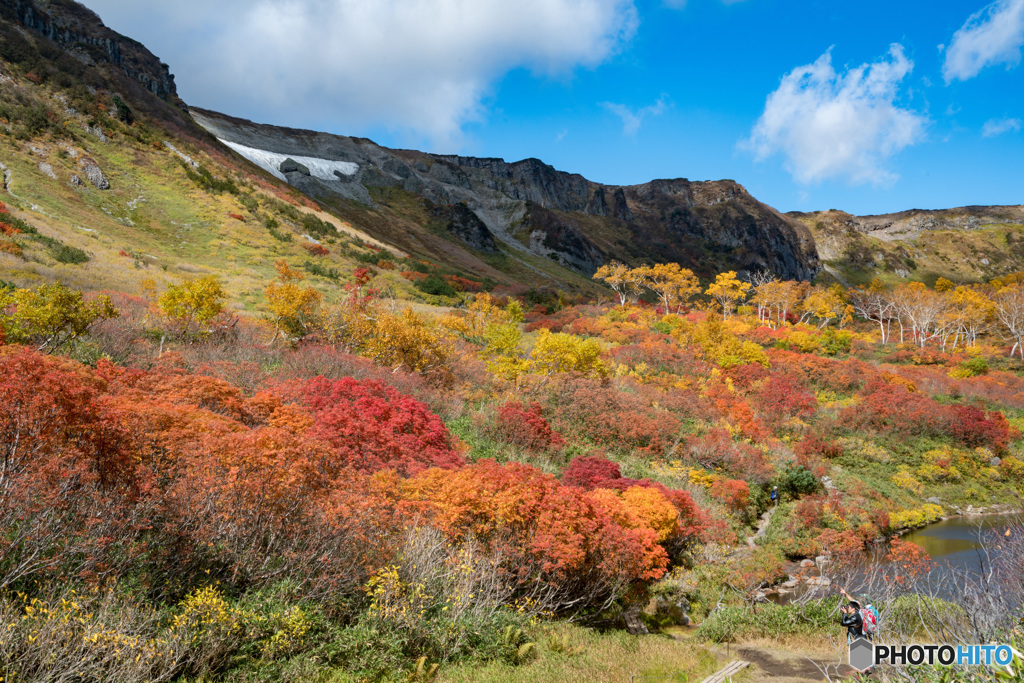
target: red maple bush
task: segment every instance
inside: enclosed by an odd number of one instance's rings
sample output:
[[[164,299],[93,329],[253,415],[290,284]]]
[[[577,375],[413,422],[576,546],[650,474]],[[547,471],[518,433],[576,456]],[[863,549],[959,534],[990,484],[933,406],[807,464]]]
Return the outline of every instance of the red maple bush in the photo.
[[[1011,435],[1011,427],[1000,411],[986,412],[976,407],[961,405],[946,406],[907,386],[908,381],[893,377],[892,381],[871,381],[864,388],[864,400],[858,405],[842,409],[839,420],[855,430],[866,428],[899,436],[927,436],[952,438],[969,447],[985,446],[996,452],[1003,452],[1008,445]]]
[[[564,485],[588,490],[607,489],[623,492],[634,487],[643,487],[658,490],[678,511],[679,516],[673,538],[676,548],[681,547],[704,535],[708,528],[710,521],[706,513],[697,506],[689,492],[670,489],[663,484],[649,479],[639,480],[623,477],[617,463],[598,456],[580,456],[573,459],[563,473],[561,480]]]
[[[986,412],[973,406],[957,405],[948,407],[950,415],[949,430],[951,436],[968,447],[988,447],[998,454],[1005,451],[1009,443],[1011,435],[1011,426],[1003,414],[999,411]]]
[[[755,399],[759,412],[764,420],[769,424],[776,427],[788,419],[807,417],[813,414],[817,406],[817,402],[814,394],[808,391],[795,380],[784,375],[772,374],[756,394]]]
[[[526,405],[512,399],[497,408],[494,421],[488,431],[493,438],[534,451],[547,451],[560,449],[565,442],[561,435],[554,431],[543,416],[542,406],[537,401]]]
[[[330,250],[320,244],[313,243],[303,244],[304,249],[311,255],[316,256],[326,256],[330,254]]]
[[[105,382],[93,372],[71,361],[14,347],[0,347],[0,529],[0,586],[9,588],[42,578],[86,579],[123,572],[132,566],[145,520],[152,512],[149,493],[154,473],[133,456],[132,435],[119,424],[118,408],[107,400]]]
[[[736,476],[755,483],[763,484],[775,477],[775,470],[763,450],[747,443],[735,443],[726,429],[713,429],[702,435],[690,435],[685,438],[685,449],[690,458],[703,468],[711,470],[719,468]]]
[[[294,394],[312,413],[314,424],[307,433],[310,438],[321,440],[331,447],[339,462],[358,471],[367,472],[390,469],[405,475],[414,474],[430,467],[455,468],[464,465],[465,461],[455,448],[455,441],[442,420],[431,412],[426,405],[376,380],[358,381],[348,377],[334,381],[318,376],[297,389]]]
[[[721,479],[714,482],[710,490],[711,495],[722,502],[731,510],[737,512],[743,512],[749,506],[750,490],[749,485],[744,480],[723,480]]]

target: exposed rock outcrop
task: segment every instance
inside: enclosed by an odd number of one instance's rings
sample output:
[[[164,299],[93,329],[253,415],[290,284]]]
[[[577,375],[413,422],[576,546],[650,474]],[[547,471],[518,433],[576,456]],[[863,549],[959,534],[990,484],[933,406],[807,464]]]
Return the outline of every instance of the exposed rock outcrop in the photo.
[[[95,160],[90,157],[86,156],[80,160],[80,166],[88,179],[94,186],[101,190],[106,190],[110,189],[110,184],[105,175]]]
[[[480,251],[492,253],[497,252],[498,248],[491,233],[481,219],[462,201],[453,205],[434,208],[433,215],[445,224],[445,228],[452,234],[461,238],[471,247]]]
[[[152,94],[169,103],[180,104],[172,75],[167,64],[163,63],[141,44],[106,27],[94,12],[71,0],[52,0],[46,4],[30,0],[0,0],[0,16],[17,22],[51,40],[83,61],[110,63]]]
[[[301,164],[290,158],[288,158],[281,163],[279,169],[282,173],[286,174],[296,172],[305,176],[309,176],[310,172],[309,168]]]

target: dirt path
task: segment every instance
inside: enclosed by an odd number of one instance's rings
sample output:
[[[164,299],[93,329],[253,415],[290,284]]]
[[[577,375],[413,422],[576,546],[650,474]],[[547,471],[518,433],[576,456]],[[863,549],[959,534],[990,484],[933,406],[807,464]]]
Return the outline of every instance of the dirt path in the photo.
[[[801,653],[779,649],[774,651],[759,647],[738,646],[732,650],[737,656],[751,662],[757,669],[754,675],[755,680],[770,680],[782,683],[799,683],[825,681],[826,677],[814,662],[823,668],[827,667],[834,679],[836,660],[820,657],[812,657],[814,663]],[[844,675],[852,671],[844,664],[839,671]]]
[[[837,660],[833,657],[817,654],[808,654],[798,651],[772,647],[760,643],[756,644],[736,645],[727,648],[726,645],[706,646],[723,662],[740,659],[751,663],[748,678],[753,681],[769,680],[779,683],[806,683],[828,681],[821,669],[827,669],[833,681],[849,675],[855,672],[843,662],[836,671]]]
[[[773,514],[778,507],[774,505],[760,516],[757,526],[757,530],[754,535],[746,538],[747,545],[751,548],[756,548],[756,540],[764,536],[769,525]]]

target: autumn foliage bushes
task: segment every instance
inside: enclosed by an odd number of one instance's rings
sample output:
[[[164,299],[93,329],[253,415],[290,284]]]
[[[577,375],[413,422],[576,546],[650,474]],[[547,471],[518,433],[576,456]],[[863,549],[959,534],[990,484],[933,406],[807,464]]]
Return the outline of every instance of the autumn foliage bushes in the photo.
[[[665,456],[675,443],[681,423],[681,415],[696,416],[707,413],[702,401],[694,392],[682,391],[667,393],[653,387],[624,378],[609,382],[581,377],[565,376],[560,383],[539,387],[535,390],[542,401],[550,408],[554,425],[563,435],[586,439],[602,447],[623,451],[630,450],[653,456]]]
[[[459,443],[428,406],[374,379],[293,379],[249,395],[222,379],[190,374],[171,364],[148,371],[122,368],[102,360],[95,369],[15,347],[0,347],[0,442],[3,446],[0,474],[0,588],[26,586],[34,580],[59,579],[100,583],[126,579],[160,599],[180,600],[192,587],[215,578],[239,592],[268,586],[285,577],[300,586],[300,594],[343,604],[364,602],[363,586],[398,553],[410,521],[440,529],[453,543],[475,542],[494,559],[511,596],[528,596],[549,609],[592,610],[611,603],[632,586],[658,578],[668,564],[668,551],[694,539],[706,521],[688,495],[648,482],[618,481],[604,495],[566,484],[526,464],[466,463]],[[524,447],[555,447],[561,440],[542,417],[539,405],[511,402],[502,406],[505,421],[521,427]]]
[[[403,475],[412,475],[429,467],[456,468],[466,463],[455,450],[453,439],[444,423],[423,404],[377,381],[369,380],[361,382],[348,378],[331,381],[319,377],[307,382],[296,391],[302,403],[311,410],[313,423],[307,433],[310,438],[328,444],[334,452],[338,465],[369,473],[389,468]]]
[[[969,447],[985,446],[996,452],[1003,452],[1009,443],[1012,428],[1000,411],[986,412],[976,407],[960,405],[946,406],[909,387],[905,381],[885,381],[873,380],[864,387],[862,402],[841,410],[840,421],[852,429],[870,429],[898,436],[926,436],[951,438]]]
[[[512,444],[530,451],[539,452],[557,450],[565,444],[564,438],[553,430],[543,414],[543,407],[537,401],[526,405],[518,401],[512,400],[501,405],[497,408],[492,422],[485,428],[490,437],[503,442]]]

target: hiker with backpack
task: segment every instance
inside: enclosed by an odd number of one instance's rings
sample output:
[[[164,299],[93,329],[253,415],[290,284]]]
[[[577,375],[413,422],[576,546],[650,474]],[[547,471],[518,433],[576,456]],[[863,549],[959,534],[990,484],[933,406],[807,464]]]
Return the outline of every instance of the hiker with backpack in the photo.
[[[840,625],[847,627],[849,644],[858,638],[866,638],[871,641],[877,630],[879,615],[876,609],[865,595],[858,599],[852,597],[845,589],[840,588],[840,592],[848,602],[840,607],[841,615]]]
[[[876,608],[871,604],[867,596],[856,598],[852,597],[846,590],[840,587],[840,592],[849,603],[843,608],[844,614],[856,613],[857,617],[859,632],[855,634],[850,630],[850,624],[842,624],[848,626],[848,632],[855,638],[861,636],[872,640],[878,626],[879,614]]]

